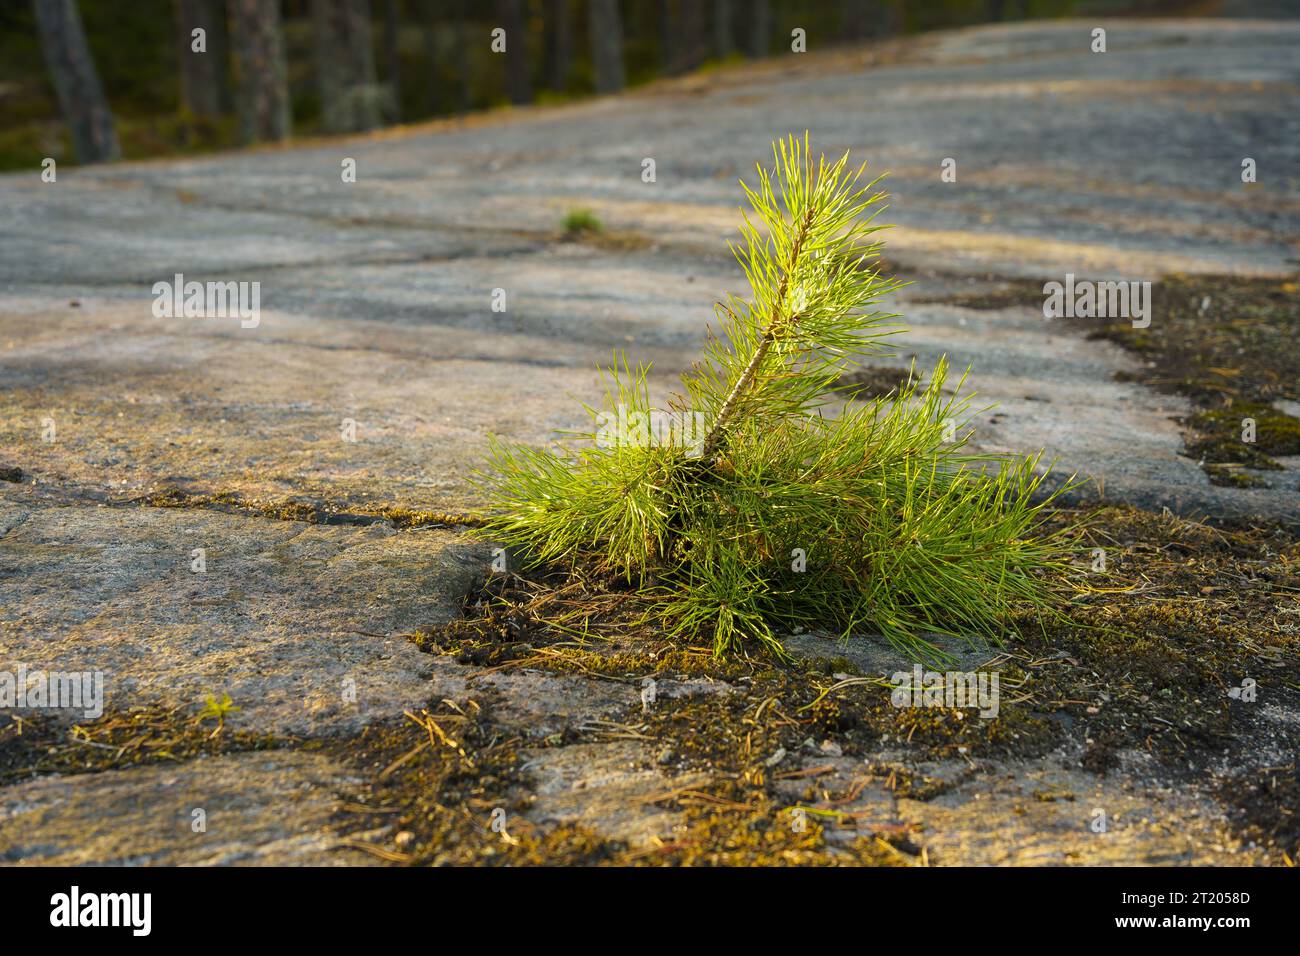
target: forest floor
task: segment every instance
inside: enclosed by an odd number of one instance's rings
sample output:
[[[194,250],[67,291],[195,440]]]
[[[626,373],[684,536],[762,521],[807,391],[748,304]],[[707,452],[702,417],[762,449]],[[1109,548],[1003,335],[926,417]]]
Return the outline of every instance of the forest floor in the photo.
[[[1300,126],[1297,22],[1131,20],[984,27],[711,71],[606,99],[213,157],[0,177],[0,679],[23,668],[103,673],[104,713],[0,711],[0,861],[15,863],[404,863],[603,862],[1292,864],[1300,847],[1300,543],[1300,310]],[[491,575],[489,550],[446,519],[477,506],[468,480],[492,434],[535,444],[582,422],[613,348],[653,363],[658,395],[694,357],[716,298],[744,283],[725,246],[739,221],[737,180],[768,156],[772,138],[806,129],[827,154],[848,148],[888,177],[887,264],[910,284],[894,300],[910,330],[858,376],[869,389],[948,354],[990,410],[974,420],[978,448],[1045,455],[1091,479],[1053,518],[1077,523],[1079,593],[1065,621],[1027,622],[999,648],[950,647],[961,668],[999,674],[998,716],[950,707],[893,708],[888,677],[911,666],[878,638],[789,635],[790,660],[719,661],[635,624],[632,597],[600,581]],[[1151,281],[1151,322],[1043,318],[1044,282],[1075,279]],[[261,283],[259,320],[155,317],[153,284],[189,280]],[[589,208],[603,228],[567,235],[561,219]],[[1108,27],[1108,53],[1089,52],[1093,26]],[[1242,183],[1243,158],[1254,159],[1258,182]]]

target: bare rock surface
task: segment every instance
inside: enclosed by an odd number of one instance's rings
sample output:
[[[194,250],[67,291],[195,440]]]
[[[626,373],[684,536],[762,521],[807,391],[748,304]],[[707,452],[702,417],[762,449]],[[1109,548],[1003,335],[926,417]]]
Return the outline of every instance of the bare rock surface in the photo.
[[[911,672],[914,662],[882,636],[860,640],[858,635],[847,641],[823,631],[805,632],[783,637],[782,644],[792,655],[810,661],[827,663],[833,666],[837,662],[846,662],[864,675],[889,678],[900,672]],[[928,634],[925,639],[951,658],[951,669],[970,671],[978,670],[998,656],[995,649],[937,634]]]
[[[60,866],[97,865],[126,866],[149,865],[358,865],[374,859],[356,850],[341,849],[329,826],[341,798],[355,782],[342,768],[321,755],[277,751],[196,759],[180,765],[162,765],[67,776],[40,778],[6,788],[0,806],[0,863]]]
[[[1147,782],[1127,782],[1120,775],[1096,776],[1060,760],[910,763],[904,758],[895,764],[805,755],[794,765],[816,776],[781,780],[777,791],[812,814],[831,812],[833,816],[818,816],[832,845],[863,836],[900,837],[924,853],[929,865],[1001,866],[1128,865],[1257,865],[1268,862],[1264,852],[1229,835],[1221,809],[1202,793]],[[893,768],[920,772],[944,789],[925,799],[896,795],[886,784],[888,770]],[[854,798],[823,806],[814,795],[826,787],[854,793]]]
[[[0,670],[102,671],[107,709],[123,710],[140,703],[198,704],[208,695],[228,694],[241,710],[230,717],[231,724],[277,734],[315,734],[354,731],[375,718],[399,715],[440,691],[445,696],[463,687],[463,676],[449,662],[423,654],[403,636],[420,626],[444,622],[459,613],[460,601],[487,568],[461,538],[440,530],[396,532],[386,527],[332,527],[184,509],[76,507],[25,508],[0,501],[2,565],[0,579]],[[205,571],[193,571],[194,552],[202,550]]]
[[[471,677],[469,684],[476,694],[486,690],[492,695],[494,718],[521,730],[528,738],[542,738],[571,729],[598,728],[600,723],[649,705],[642,702],[643,685],[629,680],[598,679],[577,675],[555,675],[536,671],[523,670],[506,672],[493,672]],[[656,680],[654,688],[655,699],[683,699],[701,695],[729,693],[734,689],[722,682],[695,680]]]
[[[1285,517],[1294,512],[1295,481],[1269,489],[1220,489],[1179,452],[1181,402],[1111,378],[1133,360],[1027,308],[981,311],[912,302],[944,287],[944,274],[1154,279],[1169,271],[1286,275],[1296,269],[1300,195],[1282,171],[1297,164],[1300,24],[1279,21],[1113,21],[1107,54],[1089,52],[1091,22],[1028,23],[945,32],[898,44],[887,58],[876,48],[792,57],[660,84],[618,98],[262,152],[64,172],[55,185],[24,175],[0,176],[0,368],[13,387],[0,420],[0,440],[36,480],[75,481],[126,497],[164,480],[196,489],[441,506],[473,501],[464,479],[481,458],[489,431],[532,443],[585,421],[580,403],[600,394],[592,366],[617,346],[656,363],[656,388],[664,392],[701,344],[712,301],[744,281],[723,246],[739,222],[736,180],[767,155],[772,137],[808,129],[828,153],[847,148],[889,176],[888,257],[917,281],[898,302],[912,331],[898,342],[925,369],[946,352],[1001,417],[976,423],[979,445],[1059,457],[1061,470],[1097,476],[1107,497],[1176,510]],[[231,319],[154,318],[152,284],[180,273],[190,280],[260,281],[262,315],[255,329]],[[559,218],[574,205],[593,208],[609,234],[592,242],[560,242]],[[1260,183],[1240,183],[1244,155],[1260,162]],[[940,181],[941,160],[958,160],[957,183]],[[358,182],[340,182],[342,159],[357,160]],[[656,182],[641,182],[641,161],[656,159]],[[58,439],[42,442],[42,420],[55,422]],[[356,422],[356,442],[341,440],[344,419]],[[506,311],[492,311],[493,289],[505,291]]]
[[[1047,761],[1034,764],[981,765],[954,788],[927,801],[899,799],[899,819],[919,830],[915,839],[926,847],[932,862],[942,865],[1062,865],[1195,866],[1260,865],[1268,862],[1265,853],[1228,835],[1222,810],[1205,795],[1153,783],[1131,784],[1114,774],[1104,777]]]
[[[536,752],[525,765],[533,776],[536,790],[527,816],[530,821],[542,825],[558,823],[583,825],[610,839],[622,841],[637,849],[659,840],[668,840],[680,814],[655,806],[671,793],[707,783],[708,775],[699,773],[666,774],[654,765],[654,753],[648,745],[635,741],[618,741],[606,743],[579,744]]]
[[[657,84],[616,98],[230,155],[64,171],[49,185],[37,173],[0,176],[0,466],[22,468],[20,483],[0,482],[0,666],[103,669],[114,708],[231,693],[237,726],[303,736],[353,734],[374,720],[490,686],[502,724],[525,739],[636,712],[636,685],[473,669],[418,652],[402,634],[453,615],[485,564],[453,531],[314,525],[212,510],[133,507],[123,503],[164,487],[271,502],[294,496],[342,508],[388,504],[450,511],[475,505],[469,474],[481,462],[489,433],[534,444],[586,421],[581,405],[600,396],[594,367],[618,347],[655,364],[654,391],[664,394],[701,345],[712,302],[744,280],[723,246],[740,222],[736,181],[767,155],[772,138],[806,129],[827,153],[847,149],[890,176],[888,259],[915,282],[896,302],[912,330],[898,345],[924,369],[946,353],[996,411],[975,421],[979,447],[1034,453],[1096,477],[1107,498],[1186,512],[1295,518],[1295,481],[1266,489],[1217,488],[1181,452],[1180,401],[1113,378],[1134,359],[1026,307],[979,311],[934,301],[972,277],[1153,279],[1172,271],[1288,276],[1300,257],[1300,183],[1286,174],[1300,161],[1300,24],[1287,22],[1166,20],[1109,22],[1110,53],[1089,53],[1091,22],[1065,21],[958,30],[864,49],[816,52]],[[283,751],[22,782],[0,789],[0,859],[13,863],[338,862],[321,830],[349,777],[323,757]],[[878,827],[915,825],[939,862],[1234,862],[1251,858],[1210,837],[1216,807],[1144,782],[1133,793],[1046,763],[1014,770],[984,769],[929,803],[862,791],[860,811]],[[603,742],[538,751],[535,818],[576,821],[634,843],[661,835],[673,819],[644,799],[676,781],[646,766],[641,742]],[[197,281],[260,282],[260,321],[154,317],[152,284],[180,274]],[[557,224],[573,206],[590,207],[606,226],[600,238],[564,242]],[[1115,826],[1099,839],[1082,817],[1106,806]],[[189,833],[191,803],[210,809],[209,834]],[[1260,183],[1240,183],[1242,156],[1259,160]],[[867,672],[895,664],[878,648],[857,663]],[[1035,798],[1040,786],[1070,789],[1076,800]],[[358,182],[340,182],[342,159],[357,160]],[[944,158],[957,159],[957,183],[939,179]],[[656,182],[640,179],[644,158],[657,160]],[[190,571],[195,548],[205,549],[207,571]]]

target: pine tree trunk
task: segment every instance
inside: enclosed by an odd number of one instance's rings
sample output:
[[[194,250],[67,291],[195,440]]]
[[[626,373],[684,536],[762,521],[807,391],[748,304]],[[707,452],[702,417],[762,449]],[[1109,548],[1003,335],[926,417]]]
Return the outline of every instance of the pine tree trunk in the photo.
[[[707,57],[708,42],[706,37],[705,6],[698,0],[688,0],[679,6],[675,24],[676,44],[679,54],[679,69],[684,72],[698,67]]]
[[[316,45],[317,75],[323,128],[330,133],[367,131],[381,124],[381,105],[387,94],[377,82],[373,50],[369,0],[313,0],[312,11]]]
[[[469,0],[461,0],[459,7],[459,22],[458,27],[459,41],[456,45],[457,55],[457,69],[461,79],[461,107],[463,112],[469,112],[473,104],[472,90],[468,54],[469,46],[472,41],[469,14]]]
[[[904,7],[903,0],[887,0],[881,13],[881,33],[885,36],[892,36],[903,33],[907,24]]]
[[[239,110],[242,136],[246,142],[284,140],[291,135],[291,120],[284,46],[278,0],[227,0],[231,23],[232,43],[237,57],[239,76]]]
[[[714,0],[713,7],[713,22],[714,50],[717,58],[724,59],[731,55],[734,49],[733,26],[733,10],[731,0]]]
[[[498,16],[506,32],[506,54],[507,91],[511,102],[520,105],[531,102],[532,95],[528,56],[527,29],[522,0],[498,0]]]
[[[223,89],[228,82],[224,31],[219,28],[222,11],[218,0],[175,0],[176,26],[181,106],[183,111],[199,118],[211,119],[222,115]],[[194,49],[195,40],[192,33],[197,29],[204,30],[204,50],[200,53]]]
[[[570,15],[569,0],[547,0],[545,11],[545,20],[547,43],[547,83],[552,90],[562,91],[567,88],[568,80],[572,57],[572,23]]]
[[[120,150],[112,117],[85,36],[80,16],[74,0],[35,0],[35,15],[45,60],[65,120],[68,126],[75,155],[81,163],[109,162],[120,157]]]
[[[866,0],[841,0],[840,20],[841,28],[841,39],[848,41],[857,41],[865,39],[873,33],[871,21],[872,15],[877,12],[874,3],[869,6]]]
[[[622,32],[617,0],[588,0],[589,30],[591,53],[595,74],[596,88],[599,93],[618,92],[626,83],[622,47]]]
[[[396,0],[386,0],[384,15],[384,52],[386,63],[386,82],[390,107],[389,116],[391,121],[400,122],[402,114],[402,96],[400,50],[400,21]]]
[[[671,0],[656,0],[655,8],[658,32],[659,62],[660,73],[671,76],[677,72],[679,55],[673,7]]]
[[[214,10],[214,21],[213,30],[209,35],[209,50],[216,58],[216,69],[218,81],[218,108],[221,115],[229,115],[236,110],[236,99],[231,66],[231,39],[227,4],[227,0],[211,0]]]
[[[747,8],[749,19],[749,35],[748,42],[749,52],[752,57],[765,57],[770,53],[771,39],[771,10],[769,0],[754,0]]]
[[[422,25],[427,90],[425,100],[428,114],[436,114],[442,111],[442,105],[445,99],[439,85],[440,77],[438,67],[438,30],[439,14],[443,5],[439,0],[424,0],[420,10]]]

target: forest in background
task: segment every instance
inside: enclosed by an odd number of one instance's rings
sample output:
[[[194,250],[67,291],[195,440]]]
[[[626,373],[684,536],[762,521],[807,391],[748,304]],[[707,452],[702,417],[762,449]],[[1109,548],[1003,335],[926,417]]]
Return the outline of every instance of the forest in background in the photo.
[[[560,102],[740,59],[789,53],[791,30],[802,27],[812,48],[983,22],[1099,13],[1160,13],[1180,4],[1151,0],[616,0],[8,0],[0,5],[0,169],[36,169],[46,156],[62,162],[88,162],[200,152],[298,136],[355,132],[516,104]],[[506,52],[493,52],[492,30],[505,29]],[[194,30],[202,28],[204,51],[192,52]]]

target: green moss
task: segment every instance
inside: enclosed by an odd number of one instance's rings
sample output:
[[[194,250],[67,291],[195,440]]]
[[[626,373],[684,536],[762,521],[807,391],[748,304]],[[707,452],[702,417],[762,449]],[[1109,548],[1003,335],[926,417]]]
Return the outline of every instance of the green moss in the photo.
[[[386,522],[396,529],[436,526],[464,526],[478,524],[480,519],[473,515],[413,509],[395,505],[338,507],[325,503],[288,499],[265,501],[245,498],[237,492],[193,493],[169,486],[137,499],[133,503],[149,507],[174,508],[208,508],[221,511],[246,513],[278,520],[299,521],[316,524],[340,524],[365,525]]]
[[[1270,455],[1300,455],[1300,420],[1284,413],[1269,405],[1257,402],[1235,402],[1227,407],[1199,411],[1187,420],[1195,435],[1187,441],[1188,454],[1198,457],[1208,465],[1236,465],[1265,470],[1280,470],[1280,466]],[[1254,422],[1254,442],[1249,442],[1244,439],[1247,418]],[[1246,475],[1247,479],[1258,484],[1259,479]],[[1218,469],[1219,476],[1224,477],[1227,469]]]
[[[1225,487],[1248,488],[1266,488],[1271,486],[1268,481],[1234,464],[1213,464],[1205,463],[1203,468],[1210,482],[1215,485]],[[1272,463],[1272,467],[1278,467],[1276,463]],[[1257,465],[1253,467],[1265,467]]]
[[[604,229],[601,222],[591,210],[586,208],[575,208],[568,211],[561,220],[561,226],[567,237],[575,237],[585,233],[599,233]]]
[[[369,725],[359,738],[336,742],[326,747],[338,759],[355,768],[366,780],[358,799],[342,807],[335,819],[336,830],[358,848],[367,848],[391,862],[413,865],[570,865],[610,862],[624,848],[577,826],[535,827],[522,816],[528,806],[516,736],[502,735],[487,713],[475,707],[460,711],[443,703],[412,716],[437,724],[444,737],[409,718]],[[502,813],[503,829],[493,830],[493,811]],[[372,834],[381,830],[388,835],[385,844],[377,844]]]
[[[635,706],[637,730],[681,772],[699,771],[710,781],[691,791],[667,793],[656,805],[677,815],[671,840],[637,849],[579,826],[528,822],[533,788],[519,727],[494,718],[490,695],[433,704],[413,717],[436,722],[441,735],[409,718],[374,723],[357,738],[304,741],[215,729],[190,710],[133,710],[86,725],[95,747],[69,739],[66,728],[43,718],[0,728],[0,772],[6,782],[50,772],[84,772],[244,749],[290,747],[323,752],[348,765],[363,782],[360,796],[341,807],[333,826],[349,845],[395,863],[501,865],[589,864],[912,865],[923,859],[905,832],[842,840],[852,817],[811,814],[803,831],[790,826],[793,806],[834,807],[853,793],[820,777],[796,800],[780,777],[804,754],[820,760],[829,741],[872,782],[899,797],[928,801],[952,789],[959,779],[877,761],[882,750],[905,750],[910,763],[1078,752],[1083,769],[1105,774],[1127,750],[1146,753],[1169,776],[1200,773],[1258,739],[1255,707],[1228,695],[1247,676],[1257,681],[1260,696],[1282,707],[1300,705],[1300,632],[1280,624],[1278,608],[1300,591],[1300,543],[1281,528],[1218,528],[1128,508],[1107,508],[1072,535],[1082,563],[1094,547],[1107,548],[1107,574],[1083,573],[1070,617],[1024,625],[998,665],[1002,701],[997,719],[983,720],[971,710],[893,707],[885,682],[834,678],[852,671],[846,660],[815,664],[762,654],[722,660],[658,634],[641,598],[598,578],[496,576],[467,601],[463,620],[412,635],[422,649],[483,667],[521,667],[556,674],[621,680],[707,678],[727,682],[729,693],[660,698],[647,713]],[[1226,774],[1222,789],[1236,831],[1297,858],[1294,767]],[[574,729],[550,741],[556,748],[590,740]],[[504,810],[508,838],[491,829],[491,813]],[[1039,800],[1070,800],[1070,793],[1048,789],[1034,795]],[[1079,526],[1079,515],[1062,513],[1053,518],[1065,526]]]
[[[120,711],[111,711],[94,720],[70,724],[46,713],[23,718],[0,717],[0,782],[8,784],[39,775],[53,773],[72,774],[124,768],[162,762],[176,762],[206,755],[279,748],[295,744],[294,738],[224,727],[219,730],[213,721],[200,719],[200,708],[143,706]]]
[[[1068,319],[1080,332],[1117,343],[1147,360],[1144,368],[1117,377],[1188,397],[1199,409],[1186,422],[1186,454],[1201,461],[1212,483],[1233,487],[1265,487],[1266,479],[1225,465],[1276,471],[1280,466],[1269,456],[1300,454],[1300,421],[1273,406],[1280,397],[1300,401],[1300,286],[1293,280],[1174,274],[1152,282],[1151,323],[1146,329],[1135,329],[1129,320]],[[1043,301],[1042,283],[1026,280],[1004,280],[994,289],[927,300],[976,309],[995,309],[1019,306],[1040,308]],[[1258,430],[1254,445],[1241,440],[1242,418],[1255,418]]]
[[[1268,487],[1266,479],[1224,465],[1266,470],[1281,468],[1271,456],[1300,454],[1300,421],[1272,406],[1278,398],[1300,399],[1300,297],[1293,281],[1214,276],[1173,275],[1152,284],[1152,323],[1146,330],[1134,330],[1129,322],[1110,325],[1093,334],[1116,342],[1148,358],[1148,365],[1133,377],[1159,390],[1181,393],[1200,407],[1185,423],[1188,429],[1186,454],[1201,461],[1212,483],[1230,487]],[[1256,442],[1242,441],[1242,420],[1256,419]]]
[[[637,725],[682,771],[699,770],[718,782],[704,798],[665,801],[687,821],[669,846],[629,855],[638,863],[863,862],[876,864],[916,862],[907,844],[869,838],[848,855],[825,841],[826,832],[796,834],[779,820],[791,804],[779,797],[769,759],[780,751],[797,756],[830,741],[846,758],[871,761],[883,749],[903,748],[916,761],[991,757],[1028,758],[1076,749],[1082,768],[1101,774],[1114,767],[1125,750],[1146,752],[1174,776],[1250,743],[1254,712],[1227,692],[1249,676],[1276,702],[1300,701],[1300,634],[1277,627],[1277,603],[1300,589],[1300,545],[1283,529],[1222,529],[1129,508],[1107,508],[1081,523],[1079,514],[1057,513],[1054,522],[1084,525],[1072,538],[1082,563],[1094,547],[1107,548],[1109,573],[1083,573],[1070,614],[1046,621],[1021,620],[1021,637],[1010,640],[999,666],[1001,705],[997,719],[980,719],[973,710],[893,707],[884,681],[841,681],[831,675],[853,673],[847,662],[784,661],[764,654],[718,661],[706,649],[677,646],[640,621],[645,608],[589,579],[577,585],[559,574],[531,585],[502,577],[468,601],[465,620],[414,637],[425,650],[475,664],[624,679],[695,677],[728,682],[731,693],[660,699]],[[864,764],[864,772],[899,796],[928,801],[952,788],[955,782],[893,765]],[[1282,813],[1269,811],[1263,794],[1241,823],[1285,835]],[[548,625],[548,614],[569,600],[588,609],[583,618],[564,618],[583,638]],[[1066,792],[1044,791],[1037,799],[1068,800]],[[573,735],[560,735],[558,747],[574,742]]]

